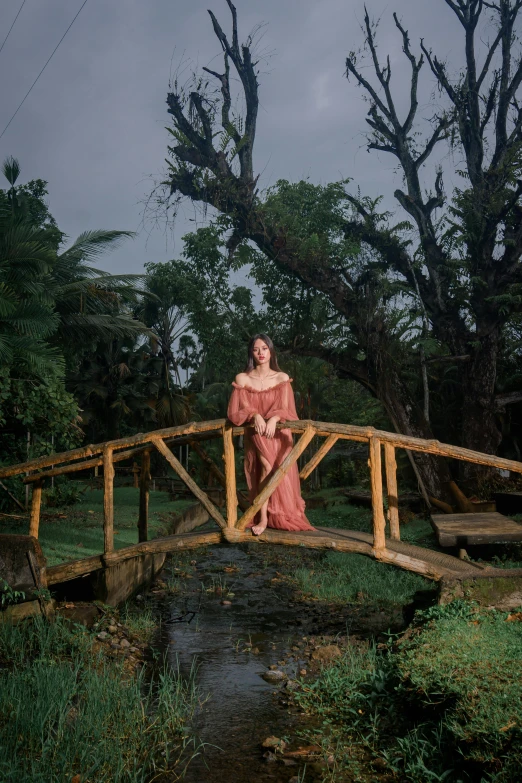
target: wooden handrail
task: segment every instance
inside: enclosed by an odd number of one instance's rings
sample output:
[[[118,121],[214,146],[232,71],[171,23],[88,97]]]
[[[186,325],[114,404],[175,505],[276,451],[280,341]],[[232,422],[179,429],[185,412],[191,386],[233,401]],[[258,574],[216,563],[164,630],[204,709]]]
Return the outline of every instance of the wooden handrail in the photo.
[[[31,483],[40,479],[94,467],[103,464],[101,454],[106,446],[112,446],[113,452],[113,461],[118,462],[132,457],[149,447],[153,440],[162,440],[175,439],[196,434],[215,436],[223,430],[226,421],[221,419],[205,422],[194,422],[176,427],[159,430],[101,444],[91,445],[58,454],[53,454],[15,465],[0,468],[0,478],[17,475],[31,471],[36,471],[59,463],[66,463],[42,473],[34,473],[25,479],[26,483]],[[288,429],[297,434],[312,426],[316,435],[323,436],[337,435],[339,439],[361,442],[367,442],[373,437],[378,438],[383,444],[388,443],[395,447],[457,459],[522,473],[522,463],[515,461],[432,440],[428,440],[374,429],[375,428],[316,421],[310,422],[297,421],[276,424],[278,429]],[[233,436],[244,434],[246,427],[233,427]],[[139,447],[118,453],[114,451],[129,446]],[[95,459],[84,459],[95,455]]]
[[[57,464],[57,462],[70,462],[103,453],[104,449],[109,446],[115,451],[130,446],[137,446],[143,444],[151,443],[153,438],[165,439],[195,433],[214,431],[221,431],[226,422],[223,419],[200,422],[192,422],[174,427],[157,430],[147,433],[139,433],[132,437],[109,441],[100,444],[90,445],[64,452],[45,456],[14,465],[0,468],[0,478],[7,477]]]

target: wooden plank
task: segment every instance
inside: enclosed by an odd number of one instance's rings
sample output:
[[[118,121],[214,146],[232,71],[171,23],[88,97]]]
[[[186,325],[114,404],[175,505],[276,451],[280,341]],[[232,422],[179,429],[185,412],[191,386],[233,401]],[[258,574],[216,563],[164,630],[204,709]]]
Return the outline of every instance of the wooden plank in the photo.
[[[251,542],[258,542],[262,544],[272,544],[304,547],[308,549],[331,549],[343,552],[353,552],[371,556],[372,549],[371,545],[361,541],[345,539],[327,533],[323,534],[320,530],[312,531],[286,531],[267,528],[260,536],[254,536],[250,530],[237,531],[238,535],[235,541],[240,543]]]
[[[154,445],[167,460],[173,469],[191,491],[207,510],[209,514],[218,524],[222,528],[226,527],[226,522],[216,506],[212,503],[207,494],[203,492],[193,480],[161,438],[154,438],[152,441]]]
[[[55,584],[73,579],[132,558],[144,554],[157,554],[220,543],[223,535],[218,531],[205,533],[190,533],[180,536],[171,536],[159,538],[146,542],[119,549],[105,555],[98,555],[49,567],[46,570],[48,584]]]
[[[140,491],[139,498],[138,533],[138,542],[146,542],[148,538],[148,521],[149,499],[150,473],[150,463],[151,461],[150,450],[145,450],[142,455],[141,466],[141,472],[139,486]]]
[[[422,575],[430,579],[439,580],[445,576],[450,576],[453,572],[442,567],[430,563],[419,558],[416,558],[387,549],[375,551],[375,556],[377,560],[397,566],[403,569],[411,571]]]
[[[169,536],[155,539],[145,542],[120,549],[102,557],[103,562],[106,567],[110,567],[133,557],[145,554],[158,554],[220,543],[222,540],[222,535],[221,531],[212,531],[208,532],[191,532],[186,534]]]
[[[391,444],[385,442],[384,446],[385,464],[387,490],[388,508],[388,517],[390,525],[390,537],[395,540],[400,540],[400,527],[399,522],[398,499],[397,476],[397,466],[395,452],[395,447]]]
[[[310,423],[308,427],[278,468],[273,474],[264,487],[254,500],[249,509],[243,514],[238,523],[237,527],[240,531],[244,531],[246,527],[254,518],[263,505],[270,497],[292,466],[303,452],[316,433]]]
[[[106,446],[103,452],[103,478],[104,484],[103,507],[104,553],[112,552],[114,546],[114,468],[112,460],[113,450],[111,446]]]
[[[96,555],[90,557],[53,566],[47,567],[46,572],[48,584],[55,584],[64,581],[69,581],[78,577],[83,576],[96,570],[103,568],[102,555]]]
[[[522,525],[496,512],[489,513],[476,513],[432,515],[431,519],[440,545],[463,548],[469,545],[474,545],[517,542],[522,540]]]
[[[33,485],[31,506],[30,513],[29,535],[31,535],[38,539],[41,508],[42,493],[43,481],[39,481]]]
[[[235,528],[237,523],[237,512],[238,500],[236,480],[235,454],[232,429],[228,426],[223,433],[223,443],[224,451],[223,456],[225,467],[226,508],[227,520],[227,527],[231,528]]]
[[[386,548],[385,534],[385,521],[383,505],[382,467],[381,462],[381,442],[377,437],[371,437],[369,444],[369,460],[373,518],[373,546],[376,553]]]
[[[336,434],[330,434],[318,450],[300,472],[300,478],[303,480],[308,478],[310,474],[314,471],[321,461],[335,444],[340,437]]]

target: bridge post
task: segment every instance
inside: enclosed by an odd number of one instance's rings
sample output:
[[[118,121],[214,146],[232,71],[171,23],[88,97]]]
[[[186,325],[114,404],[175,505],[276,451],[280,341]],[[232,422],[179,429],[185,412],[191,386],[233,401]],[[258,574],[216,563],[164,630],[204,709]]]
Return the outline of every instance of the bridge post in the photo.
[[[30,535],[38,539],[40,516],[43,480],[38,480],[33,485],[30,518],[29,535]]]
[[[396,540],[400,540],[400,533],[398,503],[397,473],[397,467],[394,444],[385,442],[384,447],[385,463],[388,505],[388,517],[390,525],[390,538]]]
[[[138,539],[139,543],[148,541],[148,517],[149,497],[150,475],[150,462],[151,464],[150,450],[148,449],[142,453],[141,467],[139,505],[138,530]]]
[[[237,507],[238,503],[236,479],[235,460],[235,453],[233,441],[233,431],[231,427],[225,427],[223,431],[223,441],[224,451],[223,456],[225,468],[226,509],[227,528],[235,528],[237,523]]]
[[[381,452],[381,442],[376,436],[371,436],[369,440],[369,459],[371,490],[372,507],[373,517],[373,550],[376,555],[386,549],[385,534],[385,527],[386,523],[384,515],[383,504],[383,488],[382,475]]]
[[[109,553],[113,551],[114,547],[114,498],[113,494],[114,484],[113,447],[109,446],[105,446],[103,450],[103,468],[104,494],[103,498],[104,520],[104,553]]]

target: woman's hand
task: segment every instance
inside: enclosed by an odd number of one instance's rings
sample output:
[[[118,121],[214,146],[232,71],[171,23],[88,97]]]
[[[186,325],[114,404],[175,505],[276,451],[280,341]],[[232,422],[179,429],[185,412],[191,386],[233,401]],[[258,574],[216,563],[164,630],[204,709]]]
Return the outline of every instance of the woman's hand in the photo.
[[[254,421],[254,426],[256,434],[260,435],[264,435],[266,431],[267,424],[263,418],[260,414],[255,414]]]
[[[276,430],[276,425],[280,420],[278,416],[274,416],[267,420],[264,433],[266,438],[270,439],[274,437]]]

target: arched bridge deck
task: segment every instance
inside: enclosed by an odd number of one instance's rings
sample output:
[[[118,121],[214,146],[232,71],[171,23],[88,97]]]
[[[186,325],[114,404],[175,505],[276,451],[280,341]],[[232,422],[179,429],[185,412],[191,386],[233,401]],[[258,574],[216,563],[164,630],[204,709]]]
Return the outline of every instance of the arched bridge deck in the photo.
[[[498,570],[461,560],[450,555],[402,542],[399,525],[396,448],[433,454],[522,473],[522,463],[430,440],[425,440],[365,427],[310,421],[289,422],[277,427],[291,429],[298,438],[290,452],[250,505],[237,490],[234,438],[244,433],[245,427],[233,427],[225,420],[196,422],[54,454],[0,469],[0,478],[25,474],[24,481],[33,486],[29,533],[38,539],[42,490],[45,481],[55,476],[68,474],[103,465],[104,501],[104,551],[98,555],[47,568],[47,584],[66,581],[102,568],[106,568],[139,555],[171,552],[223,542],[238,543],[256,540],[262,544],[280,544],[360,553],[434,579],[471,577],[486,571],[490,574]],[[315,436],[324,439],[314,455],[300,471],[302,480],[311,475],[323,458],[339,439],[368,443],[373,517],[373,533],[319,527],[313,532],[293,532],[267,529],[260,537],[254,537],[247,526]],[[153,448],[162,454],[176,474],[205,508],[218,527],[215,531],[189,533],[148,540],[147,532],[150,473],[150,456]],[[140,498],[137,544],[114,550],[114,464],[136,458],[139,454],[141,458]],[[226,490],[226,509],[224,515],[187,472],[170,447],[190,443]],[[222,437],[224,471],[212,461],[202,447],[202,441]],[[384,512],[383,461],[388,505],[387,520]],[[238,517],[238,506],[243,513]]]

